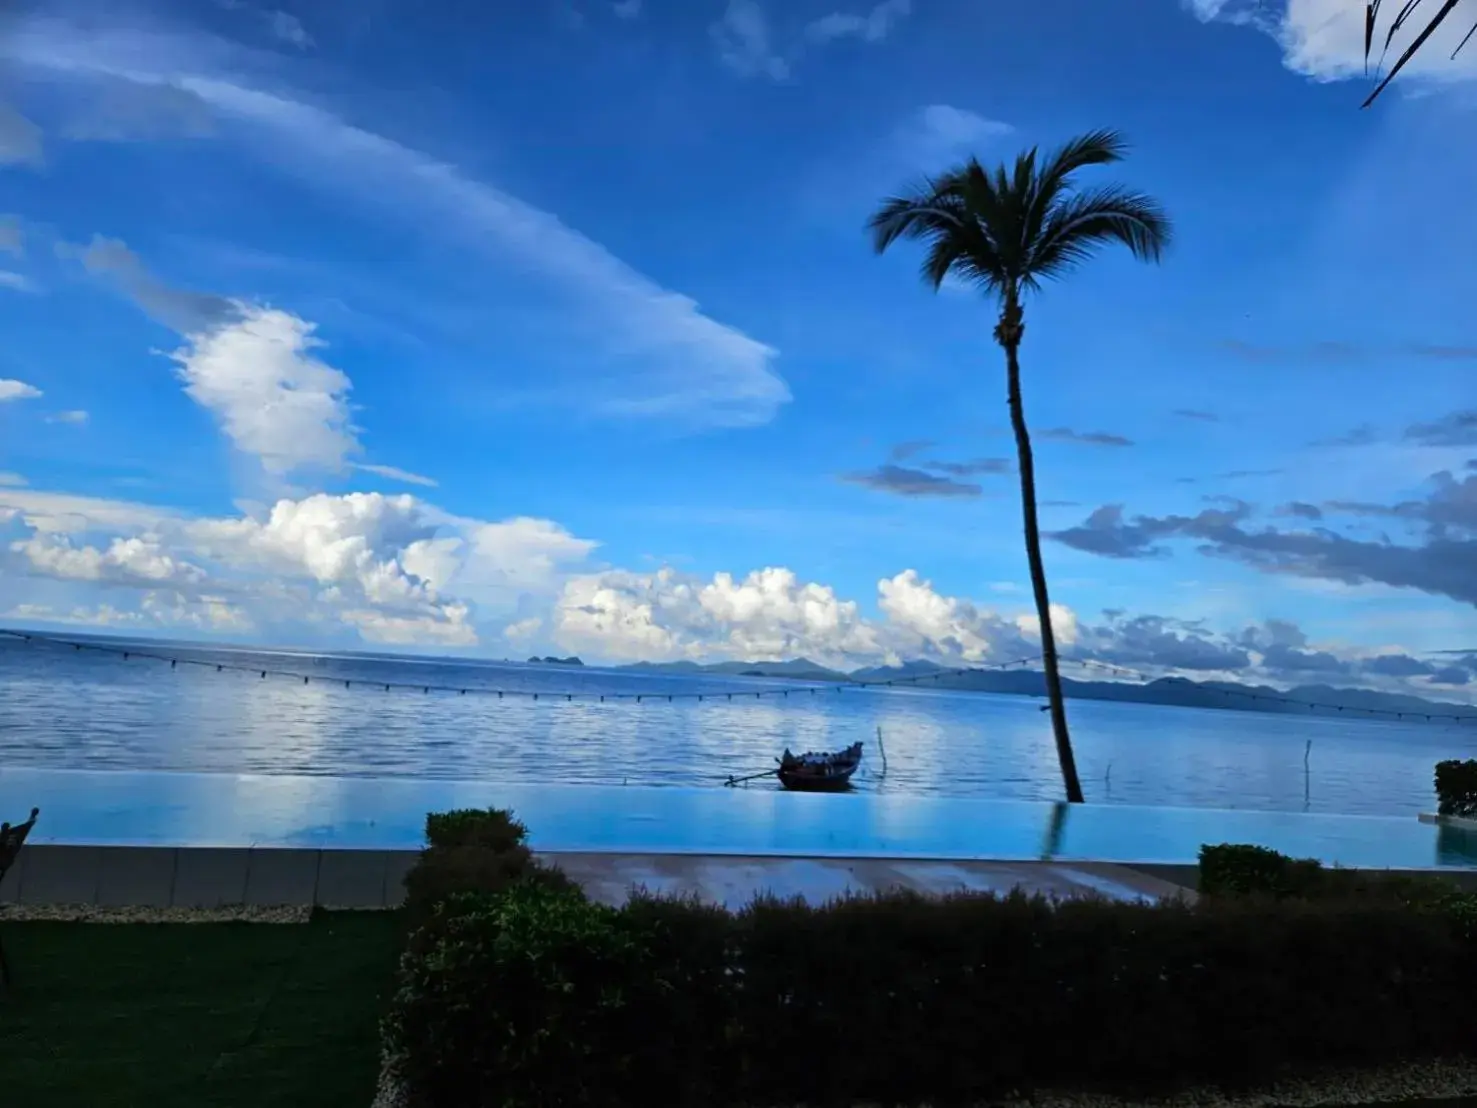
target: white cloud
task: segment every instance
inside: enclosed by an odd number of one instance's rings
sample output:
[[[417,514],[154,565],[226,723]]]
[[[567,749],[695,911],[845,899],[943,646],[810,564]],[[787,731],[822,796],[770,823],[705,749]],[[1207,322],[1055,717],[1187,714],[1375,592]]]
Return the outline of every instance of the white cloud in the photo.
[[[23,165],[40,166],[44,160],[41,129],[4,101],[0,101],[0,165]]]
[[[642,0],[616,0],[611,5],[613,13],[619,18],[625,20],[633,20],[640,16],[643,6]]]
[[[724,63],[742,76],[763,75],[775,81],[787,80],[791,72],[789,62],[774,49],[768,18],[757,0],[729,0],[722,17],[710,26],[710,34]]]
[[[38,286],[29,278],[22,274],[12,271],[0,270],[0,287],[23,293],[30,293],[39,291]]]
[[[873,43],[883,41],[889,34],[897,22],[911,13],[911,0],[883,0],[864,14],[834,12],[814,21],[806,26],[806,37],[814,42],[823,43],[842,38],[854,38]]]
[[[26,479],[20,475],[12,472],[0,471],[0,488],[7,488],[24,487],[27,483]]]
[[[803,656],[832,663],[841,658],[875,658],[881,653],[874,628],[862,618],[855,602],[840,600],[828,586],[800,582],[789,569],[771,568],[752,572],[741,581],[724,572],[704,581],[666,569],[648,575],[616,570],[573,578],[566,585],[553,611],[553,637],[564,649],[593,651],[617,659],[733,658],[768,659]]]
[[[1255,28],[1272,37],[1281,47],[1284,65],[1292,71],[1323,82],[1365,77],[1364,40],[1365,4],[1346,0],[1221,0],[1184,0],[1186,8],[1203,21],[1225,22]],[[1477,6],[1464,2],[1453,11],[1402,71],[1401,77],[1446,82],[1477,77],[1477,52],[1471,43],[1453,59],[1452,55],[1477,18]],[[1436,7],[1431,4],[1431,12],[1418,8],[1395,36],[1386,55],[1386,65],[1392,64],[1427,24]],[[1389,3],[1376,28],[1374,54],[1378,56],[1388,29],[1402,5]],[[1374,71],[1374,57],[1369,68]]]
[[[392,480],[425,487],[438,487],[438,482],[434,479],[392,466],[363,463],[355,464],[353,468]]]
[[[74,409],[57,412],[46,417],[46,423],[63,424],[78,426],[85,425],[89,420],[89,412],[79,409]]]
[[[0,378],[0,404],[13,401],[38,398],[43,395],[42,391],[27,383],[19,380]]]
[[[201,619],[211,618],[207,602],[216,597],[254,625],[290,626],[313,621],[350,625],[368,643],[473,645],[489,619],[500,625],[521,605],[551,598],[568,572],[577,569],[596,544],[574,536],[552,521],[519,517],[499,522],[459,519],[413,497],[367,493],[282,499],[261,515],[192,518],[139,505],[0,487],[0,524],[21,528],[21,536],[0,547],[17,571],[58,581],[179,594]]]
[[[239,304],[240,319],[188,337],[188,344],[172,355],[188,395],[216,416],[224,432],[238,450],[258,458],[267,472],[279,476],[303,467],[341,472],[350,456],[360,449],[350,417],[347,395],[351,386],[347,376],[312,355],[323,344],[313,337],[313,325],[287,312]]]

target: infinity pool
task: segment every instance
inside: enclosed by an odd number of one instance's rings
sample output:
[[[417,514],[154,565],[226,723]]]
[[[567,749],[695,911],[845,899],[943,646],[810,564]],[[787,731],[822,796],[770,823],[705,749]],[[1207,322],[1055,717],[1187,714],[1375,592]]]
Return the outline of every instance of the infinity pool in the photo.
[[[85,845],[256,846],[379,849],[418,848],[427,811],[464,807],[511,807],[531,828],[531,845],[540,850],[728,855],[1023,860],[1043,858],[1172,864],[1192,862],[1203,843],[1250,842],[1331,864],[1378,868],[1477,867],[1477,834],[1403,818],[1109,805],[1067,806],[1041,802],[865,794],[812,795],[766,790],[537,785],[425,780],[0,769],[0,816],[14,822],[36,805],[43,809],[32,842]]]

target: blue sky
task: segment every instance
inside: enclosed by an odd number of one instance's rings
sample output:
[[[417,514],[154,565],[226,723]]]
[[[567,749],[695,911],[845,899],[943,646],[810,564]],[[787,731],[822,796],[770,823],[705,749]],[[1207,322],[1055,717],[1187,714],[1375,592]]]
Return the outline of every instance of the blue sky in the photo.
[[[1176,245],[1159,268],[1109,253],[1029,303],[1023,360],[1055,599],[1075,652],[1161,672],[1416,685],[1461,698],[1469,675],[1424,652],[1477,645],[1477,434],[1471,221],[1474,62],[1438,48],[1373,109],[1361,112],[1360,6],[1340,0],[1155,0],[1123,8],[1077,0],[986,6],[955,0],[542,2],[491,4],[19,4],[0,36],[0,372],[0,609],[7,624],[75,624],[297,644],[378,644],[514,655],[561,648],[604,659],[811,655],[840,663],[915,656],[987,661],[1033,642],[1003,387],[991,305],[962,289],[926,290],[908,246],[874,258],[862,224],[881,197],[971,153],[990,162],[1103,125],[1124,130],[1134,149],[1112,177],[1158,196],[1175,220]]]

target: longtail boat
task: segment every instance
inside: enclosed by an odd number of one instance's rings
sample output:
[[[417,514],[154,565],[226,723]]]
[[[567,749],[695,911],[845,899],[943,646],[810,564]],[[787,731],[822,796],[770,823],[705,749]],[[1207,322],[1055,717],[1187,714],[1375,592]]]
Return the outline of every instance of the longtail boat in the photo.
[[[797,756],[787,749],[778,761],[777,775],[784,788],[799,791],[842,791],[850,788],[850,780],[861,762],[863,751],[862,743],[858,742],[842,751],[829,753],[808,752]]]

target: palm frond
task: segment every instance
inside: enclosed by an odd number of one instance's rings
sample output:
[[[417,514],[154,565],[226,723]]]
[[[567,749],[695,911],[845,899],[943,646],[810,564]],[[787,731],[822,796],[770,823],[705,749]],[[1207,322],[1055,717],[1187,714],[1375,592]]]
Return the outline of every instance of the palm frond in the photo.
[[[1456,8],[1460,0],[1446,0],[1360,107],[1368,108],[1412,59]],[[1380,4],[1378,0],[1371,0],[1366,7],[1365,36],[1365,63],[1367,68],[1372,47],[1374,26]],[[1387,50],[1394,35],[1414,11],[1420,0],[1409,0],[1391,23],[1384,46]],[[1453,59],[1477,30],[1475,24],[1453,53]],[[1382,50],[1379,65],[1383,63],[1384,51]]]
[[[1043,159],[1035,147],[1024,152],[1011,164],[988,169],[972,158],[906,194],[885,200],[869,221],[874,247],[879,254],[903,237],[927,243],[920,275],[935,290],[951,274],[990,293],[1039,288],[1039,279],[1058,276],[1106,242],[1121,242],[1143,260],[1157,260],[1170,240],[1170,223],[1160,207],[1145,195],[1114,186],[1077,193],[1070,178],[1079,168],[1118,161],[1127,147],[1116,131],[1098,130],[1073,140]]]
[[[1117,186],[1107,186],[1077,194],[1055,206],[1047,216],[1033,254],[1031,267],[1022,280],[1029,287],[1036,288],[1040,278],[1057,278],[1089,257],[1099,245],[1114,242],[1124,244],[1136,258],[1151,262],[1159,261],[1172,240],[1172,229],[1168,217],[1159,204],[1147,195]]]

